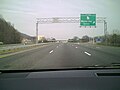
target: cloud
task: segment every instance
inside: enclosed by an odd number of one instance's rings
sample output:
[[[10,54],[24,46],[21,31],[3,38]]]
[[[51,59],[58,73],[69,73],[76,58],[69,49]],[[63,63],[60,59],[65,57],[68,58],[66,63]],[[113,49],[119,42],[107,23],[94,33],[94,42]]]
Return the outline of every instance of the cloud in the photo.
[[[11,13],[13,13],[25,15],[28,14],[26,15],[30,14],[28,15],[32,15],[36,16],[36,13],[31,11],[23,10],[12,9],[8,8],[2,9],[0,7],[1,11]]]

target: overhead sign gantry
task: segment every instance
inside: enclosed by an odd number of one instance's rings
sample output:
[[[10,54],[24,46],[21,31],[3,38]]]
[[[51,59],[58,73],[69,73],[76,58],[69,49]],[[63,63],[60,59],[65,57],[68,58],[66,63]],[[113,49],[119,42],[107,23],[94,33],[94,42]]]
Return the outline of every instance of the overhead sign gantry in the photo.
[[[92,27],[96,27],[96,23],[104,23],[104,33],[106,37],[107,31],[107,26],[106,17],[96,17],[96,14],[81,14],[80,17],[60,17],[46,18],[37,18],[36,27],[36,45],[38,42],[38,38],[37,40],[38,34],[38,24],[47,24],[62,23],[81,23],[79,24],[80,26],[81,27],[88,27],[89,25],[90,29]]]

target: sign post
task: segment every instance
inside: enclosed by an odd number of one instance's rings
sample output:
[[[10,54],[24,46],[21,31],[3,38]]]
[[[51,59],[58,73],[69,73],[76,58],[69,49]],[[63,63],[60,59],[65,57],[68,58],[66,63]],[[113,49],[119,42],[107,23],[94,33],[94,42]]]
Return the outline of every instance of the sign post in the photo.
[[[38,44],[38,21],[36,24],[36,44]]]

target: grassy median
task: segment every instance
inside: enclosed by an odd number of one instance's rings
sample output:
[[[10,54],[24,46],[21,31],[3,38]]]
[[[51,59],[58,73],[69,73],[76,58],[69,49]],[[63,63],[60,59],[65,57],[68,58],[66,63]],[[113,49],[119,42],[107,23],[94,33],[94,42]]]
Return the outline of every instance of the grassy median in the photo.
[[[9,49],[4,50],[0,50],[0,55],[3,55],[13,53],[25,50],[29,49],[40,46],[44,46],[42,45],[35,45],[31,46],[19,48]]]

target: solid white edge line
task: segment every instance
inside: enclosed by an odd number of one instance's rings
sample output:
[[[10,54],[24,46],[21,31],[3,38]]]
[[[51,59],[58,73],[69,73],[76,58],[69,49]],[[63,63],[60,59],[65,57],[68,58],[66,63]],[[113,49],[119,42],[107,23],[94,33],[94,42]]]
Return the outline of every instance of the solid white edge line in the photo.
[[[49,53],[51,54],[53,51],[52,49]]]
[[[91,56],[91,54],[87,52],[83,52],[89,56]]]

